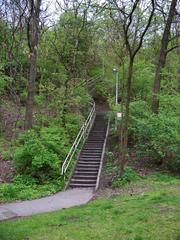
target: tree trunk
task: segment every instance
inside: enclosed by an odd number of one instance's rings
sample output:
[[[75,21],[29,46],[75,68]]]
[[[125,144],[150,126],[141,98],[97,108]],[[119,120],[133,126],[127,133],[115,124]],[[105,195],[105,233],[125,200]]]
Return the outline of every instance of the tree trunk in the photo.
[[[30,50],[29,66],[28,85],[28,90],[27,88],[28,94],[26,107],[25,122],[25,129],[29,129],[32,127],[33,123],[33,108],[34,100],[35,88],[35,84],[37,72],[36,64],[37,56],[38,34],[39,36],[39,16],[40,12],[41,0],[33,1],[34,0],[29,0],[29,14],[28,25],[27,34],[29,50]]]
[[[175,11],[177,0],[172,0],[167,20],[164,31],[161,43],[161,47],[157,65],[155,75],[153,87],[153,92],[152,103],[151,108],[154,113],[158,113],[159,107],[159,102],[158,95],[160,91],[160,87],[162,75],[162,70],[164,67],[166,62],[166,58],[168,45],[169,37],[170,33],[171,25],[175,12]]]
[[[120,138],[121,144],[120,142],[121,149],[119,154],[120,172],[120,176],[122,176],[124,172],[124,166],[125,168],[127,150],[128,142],[128,132],[129,114],[129,109],[131,92],[131,88],[133,69],[134,57],[132,56],[130,56],[128,70],[127,81],[126,86],[127,90],[125,104],[125,116],[124,123],[121,124],[120,135],[121,137]]]
[[[35,91],[35,82],[37,73],[36,66],[37,53],[36,50],[30,53],[29,68],[28,86],[28,92],[26,108],[25,123],[25,129],[29,129],[32,128],[33,114],[34,97]]]

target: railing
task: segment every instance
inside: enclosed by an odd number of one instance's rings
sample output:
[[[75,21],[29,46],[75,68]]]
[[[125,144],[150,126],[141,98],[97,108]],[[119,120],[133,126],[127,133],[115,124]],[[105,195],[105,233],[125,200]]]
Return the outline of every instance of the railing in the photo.
[[[83,82],[80,82],[82,83],[76,85],[75,88],[79,87],[80,86],[85,86],[89,87],[91,85],[96,81],[101,78],[101,75],[96,75],[96,76],[86,79],[88,80],[83,80]]]
[[[96,114],[95,111],[95,102],[93,102],[92,105],[92,107],[88,116],[86,120],[79,131],[75,140],[71,147],[71,148],[67,156],[66,157],[62,166],[61,173],[63,175],[65,174],[71,162],[74,155],[77,150],[80,143],[82,139],[82,137],[84,141],[89,132],[91,128]]]

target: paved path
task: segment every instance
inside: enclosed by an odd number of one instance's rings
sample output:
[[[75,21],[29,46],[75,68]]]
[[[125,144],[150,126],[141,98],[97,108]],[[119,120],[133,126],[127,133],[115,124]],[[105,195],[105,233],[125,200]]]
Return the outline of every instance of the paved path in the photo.
[[[35,214],[49,212],[80,205],[87,203],[93,196],[93,190],[91,189],[68,189],[70,190],[63,191],[56,194],[52,196],[46,197],[40,199],[24,201],[20,202],[10,203],[4,204],[0,204],[0,220],[4,220],[9,219],[16,217],[29,216]]]

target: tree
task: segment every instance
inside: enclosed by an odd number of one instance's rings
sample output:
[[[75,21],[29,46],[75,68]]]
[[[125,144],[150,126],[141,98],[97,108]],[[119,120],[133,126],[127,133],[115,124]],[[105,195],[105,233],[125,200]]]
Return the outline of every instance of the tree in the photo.
[[[131,95],[131,90],[133,71],[133,66],[135,57],[141,48],[143,43],[144,38],[149,28],[154,14],[155,8],[154,0],[152,0],[144,5],[143,1],[137,0],[132,2],[132,1],[128,4],[124,1],[113,0],[113,5],[110,5],[111,12],[111,16],[122,35],[124,40],[124,42],[128,56],[128,68],[126,80],[126,95],[125,100],[124,119],[124,123],[119,126],[121,126],[120,131],[120,151],[119,155],[120,169],[120,175],[122,175],[124,171],[124,168],[126,160],[126,156],[128,140],[128,134],[129,112],[129,107]],[[115,15],[114,15],[112,11],[115,11]]]
[[[153,112],[156,113],[158,113],[159,106],[159,102],[158,95],[160,91],[160,87],[162,76],[162,71],[164,67],[166,62],[166,58],[167,54],[170,50],[170,49],[168,50],[169,37],[170,35],[171,25],[176,12],[176,8],[177,0],[172,0],[166,23],[161,42],[161,47],[159,55],[157,64],[156,69],[153,87],[153,92],[152,103],[151,107]]]
[[[26,109],[25,120],[25,129],[29,129],[32,127],[33,113],[33,106],[35,90],[35,83],[37,72],[36,64],[37,56],[37,51],[39,35],[40,10],[41,4],[41,0],[35,0],[37,1],[29,0],[28,1],[28,14],[29,12],[28,23],[27,34],[29,50],[30,52],[29,61],[29,65],[28,86],[28,93]]]

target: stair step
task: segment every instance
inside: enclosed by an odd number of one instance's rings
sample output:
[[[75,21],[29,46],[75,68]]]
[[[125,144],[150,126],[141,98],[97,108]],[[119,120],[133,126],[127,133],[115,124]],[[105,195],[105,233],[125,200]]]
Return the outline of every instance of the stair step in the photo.
[[[95,155],[97,154],[98,155],[102,153],[102,149],[97,151],[94,151],[93,148],[90,152],[90,150],[84,151],[85,150],[81,151],[82,156],[83,155],[92,155],[90,156]]]
[[[88,147],[101,148],[102,148],[103,142],[90,142],[86,141],[84,146],[85,148]]]
[[[80,154],[79,158],[90,159],[97,159],[95,158],[100,159],[102,154],[101,152],[101,154],[89,155]]]
[[[81,155],[88,156],[90,155],[91,156],[97,155],[101,155],[101,151],[97,152],[91,151],[83,151],[82,150]]]
[[[104,136],[100,138],[95,136],[91,137],[86,140],[86,142],[89,141],[104,141]]]
[[[82,175],[86,175],[97,176],[98,172],[98,170],[96,171],[89,171],[89,169],[87,170],[88,169],[84,170],[75,170],[74,172],[75,176],[76,174],[80,176]]]
[[[87,159],[101,159],[101,155],[103,154],[95,155],[81,155],[80,153],[79,159],[81,159],[81,158],[86,160]]]
[[[86,148],[88,147],[85,148],[84,146],[83,151],[87,150],[90,151],[94,150],[92,151],[102,151],[102,148],[94,148],[96,147],[92,148]]]
[[[97,179],[97,175],[84,175],[86,174],[82,175],[74,174],[73,177],[73,179],[89,179],[96,180]]]
[[[97,147],[102,148],[103,144],[103,142],[86,142],[85,145],[85,147]]]
[[[99,150],[98,152],[91,150],[93,151],[81,151],[81,153],[79,153],[86,156],[91,155],[89,156],[100,155],[102,152],[102,148],[100,152]]]
[[[87,182],[92,183],[96,182],[96,178],[95,180],[93,179],[82,179],[73,178],[71,179],[71,183],[74,182],[78,182],[82,183],[80,182],[85,183],[89,183]]]
[[[103,135],[101,136],[92,136],[88,137],[88,140],[104,140],[104,136]]]
[[[86,184],[78,183],[75,183],[68,185],[73,188],[93,188],[97,185],[93,184]]]
[[[86,158],[89,157],[93,157],[91,158],[97,157],[101,157],[102,153],[102,151],[97,153],[96,152],[92,152],[92,154],[88,152],[88,153],[81,152],[80,155],[81,156]]]
[[[104,141],[104,136],[103,138],[99,138],[93,137],[91,138],[89,138],[85,141],[88,142],[93,142],[91,141],[95,142],[93,141],[99,142]]]
[[[97,133],[91,132],[89,135],[89,137],[94,137],[94,136],[98,138],[99,137],[100,138],[104,136],[105,135],[105,131],[101,132],[103,133]]]
[[[97,156],[101,156],[101,152],[103,151],[96,152],[93,151],[89,152],[81,152],[81,155],[86,157],[90,157],[88,156],[92,157]]]
[[[89,135],[88,139],[95,139],[93,138],[99,139],[103,139],[103,138],[105,134],[97,134],[99,135],[95,134],[93,134],[93,133]]]
[[[100,162],[101,158],[102,157],[97,157],[91,158],[93,157],[89,158],[91,157],[87,158],[85,158],[80,156],[78,160],[78,162],[81,161],[88,162],[92,162],[90,161],[95,162]]]
[[[103,143],[97,144],[93,144],[89,143],[91,144],[85,144],[85,146],[83,147],[87,148],[85,147],[93,149],[96,147],[98,147],[102,149],[103,147]]]
[[[95,133],[100,134],[105,132],[103,131],[98,130],[100,131],[96,130],[91,129],[93,130],[89,133],[92,134],[90,133]]]
[[[80,163],[78,160],[77,165],[78,166],[86,165],[84,166],[88,167],[90,166],[93,165],[91,166],[96,165],[100,163],[100,161],[91,161],[85,160],[84,162],[81,158]],[[82,162],[84,163],[81,163]],[[96,162],[97,162],[97,163],[96,164]]]
[[[78,179],[72,179],[70,184],[94,184],[95,185],[96,184],[96,180],[89,180],[83,179],[85,180],[81,179],[76,180]]]
[[[91,162],[100,162],[101,158],[94,158],[96,159],[88,158],[80,158],[79,157],[78,162],[86,162],[84,163]]]
[[[87,163],[88,164],[84,163],[78,163],[77,166],[78,167],[92,168],[98,168],[99,167],[99,163],[97,164],[92,164],[94,163],[89,164]]]
[[[104,129],[106,128],[102,129],[102,131],[98,133],[98,132],[93,131],[89,133],[89,136],[94,136],[101,137],[105,135],[106,129]]]
[[[80,166],[77,166],[75,170],[76,171],[82,171],[80,172],[84,171],[93,172],[98,172],[99,168],[100,167],[89,167],[89,168],[82,166],[84,167]]]
[[[93,163],[91,164],[96,163],[100,164],[100,160],[102,159],[79,159],[77,163],[78,164],[79,163],[90,164]]]
[[[98,161],[92,161],[94,162],[88,161],[79,161],[78,163],[78,167],[80,165],[87,165],[85,166],[89,165],[88,166],[90,165],[95,166],[99,166],[100,165],[100,161],[96,162]]]
[[[89,142],[100,142],[104,141],[103,137],[102,139],[91,138],[93,139],[89,138],[91,139],[88,138],[86,141],[86,143]]]

